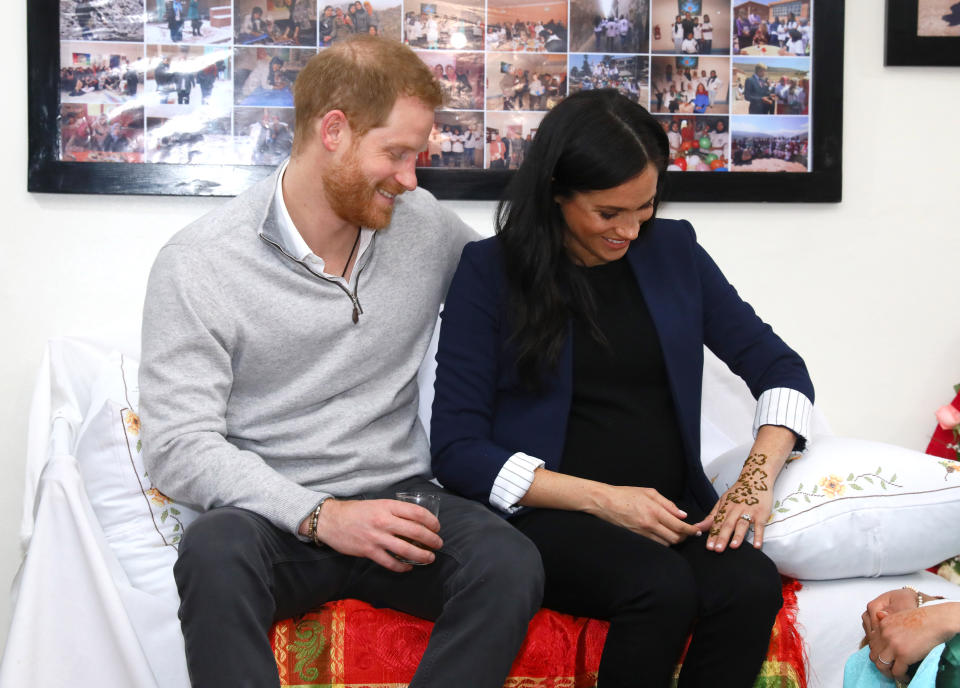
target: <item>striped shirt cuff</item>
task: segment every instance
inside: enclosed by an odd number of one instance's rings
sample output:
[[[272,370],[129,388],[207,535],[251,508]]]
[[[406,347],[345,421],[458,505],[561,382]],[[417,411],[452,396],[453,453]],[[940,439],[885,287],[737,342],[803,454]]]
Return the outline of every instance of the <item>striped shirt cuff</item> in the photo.
[[[787,388],[773,388],[763,392],[758,399],[753,427],[753,434],[755,438],[761,425],[773,425],[785,427],[794,432],[803,443],[809,436],[810,419],[812,411],[812,404],[808,398],[799,391]]]
[[[519,452],[512,455],[500,470],[493,484],[489,497],[489,501],[492,506],[509,514],[513,514],[521,508],[516,503],[524,497],[532,484],[535,470],[544,466],[546,462]]]

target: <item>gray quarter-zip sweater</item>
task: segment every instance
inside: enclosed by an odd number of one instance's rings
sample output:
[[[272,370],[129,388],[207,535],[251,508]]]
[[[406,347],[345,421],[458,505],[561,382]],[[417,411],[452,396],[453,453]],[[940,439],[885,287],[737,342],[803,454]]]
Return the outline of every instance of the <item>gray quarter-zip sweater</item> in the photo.
[[[398,197],[391,226],[378,232],[354,269],[353,294],[285,252],[273,209],[276,173],[176,234],[160,251],[149,277],[143,318],[140,399],[144,459],[154,484],[170,497],[208,509],[229,504],[259,513],[278,527],[292,533],[325,495],[346,496],[384,488],[409,477],[431,475],[427,438],[418,419],[417,372],[430,341],[436,317],[465,242],[478,238],[473,231],[427,192],[419,189]]]

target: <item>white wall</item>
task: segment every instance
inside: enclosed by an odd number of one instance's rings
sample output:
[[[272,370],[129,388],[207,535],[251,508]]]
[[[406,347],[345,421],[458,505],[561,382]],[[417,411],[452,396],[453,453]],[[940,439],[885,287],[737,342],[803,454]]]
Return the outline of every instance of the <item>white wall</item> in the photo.
[[[960,323],[954,297],[960,265],[956,124],[960,105],[960,68],[883,68],[883,4],[873,0],[847,0],[844,153],[844,202],[838,205],[680,204],[665,207],[662,215],[691,219],[702,241],[741,292],[806,359],[817,388],[817,401],[839,434],[871,438],[922,450],[932,429],[934,408],[952,398],[951,384],[960,381]],[[3,116],[6,145],[0,166],[5,211],[0,248],[0,381],[0,469],[0,589],[12,579],[19,561],[17,533],[21,504],[26,421],[34,374],[45,339],[53,335],[103,331],[127,331],[138,326],[146,275],[156,251],[176,229],[222,202],[218,199],[47,195],[26,193],[27,140],[25,2],[11,4],[14,31],[9,35],[7,73],[13,77]],[[451,203],[474,227],[490,233],[493,203]],[[5,639],[9,608],[0,593],[0,643]]]

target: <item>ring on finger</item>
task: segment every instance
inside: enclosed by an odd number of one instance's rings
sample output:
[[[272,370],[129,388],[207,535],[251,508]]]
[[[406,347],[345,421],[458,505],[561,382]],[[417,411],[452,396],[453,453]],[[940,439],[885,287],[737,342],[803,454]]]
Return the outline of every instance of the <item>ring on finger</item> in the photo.
[[[886,661],[882,659],[882,658],[878,656],[877,661],[886,666],[890,666],[894,663],[892,658],[890,661]]]
[[[751,515],[747,513],[744,513],[740,514],[739,518],[744,520],[748,522],[748,523],[752,523],[753,519]]]

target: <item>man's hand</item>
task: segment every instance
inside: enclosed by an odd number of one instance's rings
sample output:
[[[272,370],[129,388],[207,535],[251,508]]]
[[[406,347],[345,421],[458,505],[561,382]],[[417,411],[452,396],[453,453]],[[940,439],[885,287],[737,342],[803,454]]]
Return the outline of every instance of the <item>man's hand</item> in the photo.
[[[400,538],[407,538],[433,550],[441,549],[443,542],[437,534],[440,528],[439,520],[426,509],[417,505],[390,499],[370,500],[348,500],[328,499],[323,505],[317,525],[317,536],[319,540],[340,553],[369,559],[392,571],[403,572],[411,570],[412,565],[401,563],[391,553],[406,559],[424,564],[432,563],[436,557],[433,553]],[[301,533],[308,532],[310,517],[301,526]]]

